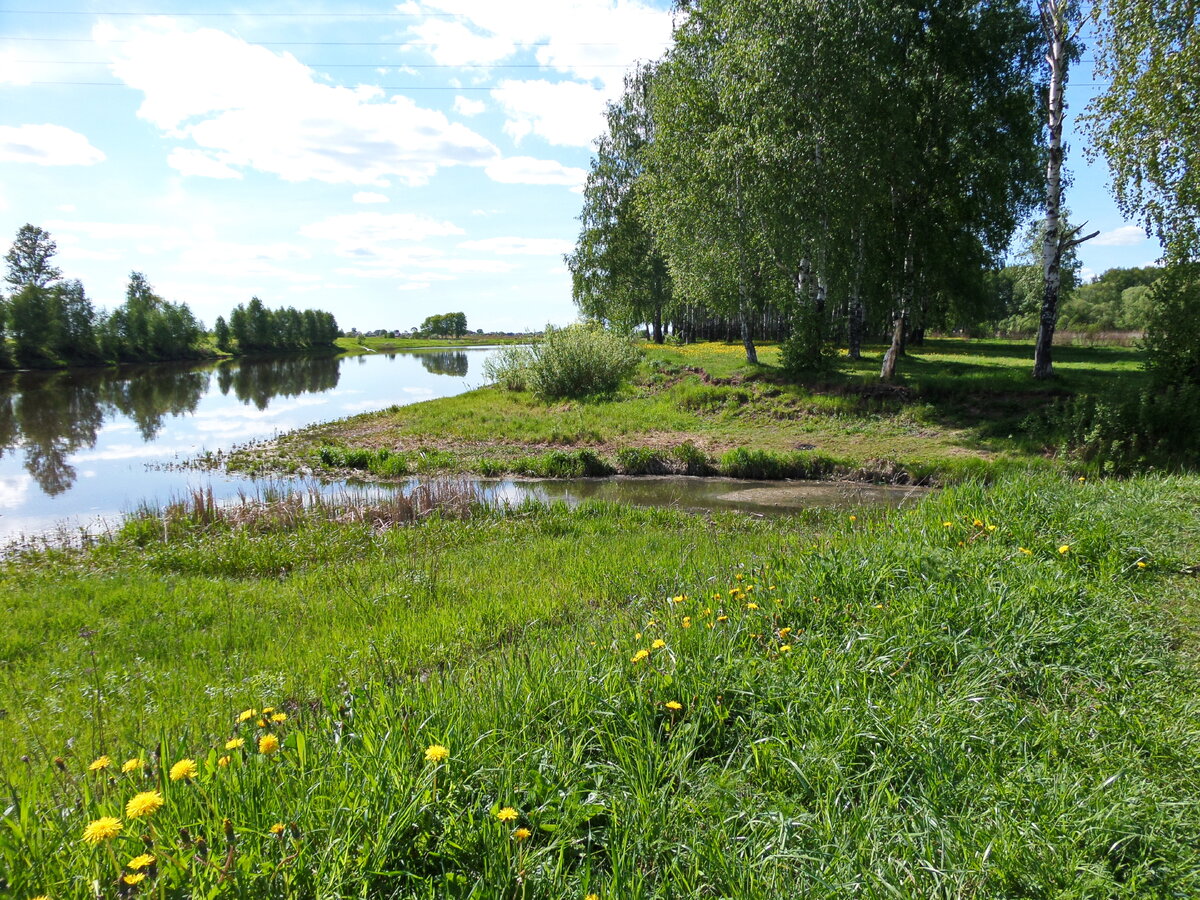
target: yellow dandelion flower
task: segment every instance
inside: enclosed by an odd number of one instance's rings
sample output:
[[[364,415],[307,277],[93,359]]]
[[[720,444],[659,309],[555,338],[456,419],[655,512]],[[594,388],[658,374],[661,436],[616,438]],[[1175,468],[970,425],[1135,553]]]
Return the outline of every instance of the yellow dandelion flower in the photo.
[[[513,837],[518,841],[522,841],[530,837],[532,833],[529,829],[523,827],[516,829],[513,833]]]
[[[858,516],[854,515],[850,515],[849,518],[849,522],[853,522],[857,521]]]
[[[272,835],[278,836],[282,834],[285,830],[285,826],[281,823],[276,823],[271,826],[269,830]]]
[[[683,709],[682,704],[676,701],[672,700],[673,701],[668,701],[663,705],[668,709],[674,711],[679,711]]]
[[[942,526],[946,528],[949,528],[953,526],[953,523],[949,521],[942,521]]]
[[[197,766],[194,759],[186,758],[175,763],[170,770],[169,774],[170,780],[175,781],[194,779],[198,773]]]
[[[635,633],[635,640],[641,640],[643,635],[641,631]]]
[[[85,828],[82,839],[85,843],[96,844],[113,839],[119,835],[123,828],[122,822],[118,818],[105,816],[93,821]]]
[[[656,620],[652,618],[647,622],[647,627],[653,627],[657,625],[658,624]]]
[[[98,772],[107,769],[111,764],[110,756],[102,755],[89,764],[88,769],[92,772]]]
[[[662,639],[656,639],[651,646],[652,649],[661,649],[666,647],[666,642]]]
[[[1033,551],[1023,546],[1018,548],[1019,552],[1025,555],[1032,555]]]
[[[245,743],[245,738],[237,737],[239,738],[233,738],[226,742],[224,749],[229,750],[241,749]]]
[[[450,755],[450,751],[444,746],[437,744],[433,744],[428,747],[425,752],[425,757],[426,761],[435,763],[443,761]]]
[[[677,604],[686,601],[686,595],[677,595],[672,598],[672,602]]]
[[[724,622],[728,620],[728,616],[724,615],[721,615],[717,617],[717,622]]]
[[[781,653],[789,653],[793,648],[791,644],[784,644],[779,648]]]
[[[261,754],[270,756],[280,749],[280,743],[278,737],[272,734],[263,734],[258,741],[258,749]]]
[[[883,608],[883,604],[881,603],[874,606],[875,609],[881,609]]]
[[[983,527],[984,524],[982,520],[975,518],[972,523],[974,527],[978,528]]]
[[[257,728],[267,728],[267,722],[264,718],[259,718],[256,723]]]
[[[124,762],[121,768],[122,773],[127,774],[140,769],[144,768],[144,761],[140,758],[131,758]]]
[[[518,817],[518,813],[516,809],[512,807],[503,807],[496,813],[496,817],[502,822],[506,823],[515,821]]]
[[[1064,554],[1068,553],[1070,549],[1070,545],[1066,544],[1059,546],[1058,551],[1060,554]]]
[[[703,615],[711,615],[712,613],[712,608],[705,608],[704,612],[703,610]],[[720,597],[715,598],[720,600]]]
[[[600,900],[599,895],[594,893],[590,893],[585,896],[584,900]]]
[[[692,623],[691,617],[684,616],[681,623],[683,628],[690,628]]]
[[[137,871],[143,869],[148,868],[155,863],[155,856],[148,854],[142,854],[130,860],[127,864],[127,868]]]
[[[126,884],[131,886],[136,885],[143,881],[146,877],[145,872],[136,872],[138,873],[127,874],[122,877],[122,881]]]
[[[1083,475],[1078,478],[1078,482],[1083,483],[1087,480],[1086,479]]]
[[[42,894],[44,895],[37,895],[30,899],[32,900],[51,900],[50,896]]]
[[[237,721],[240,723],[245,722],[257,715],[258,715],[258,711],[254,709],[247,709],[238,714]]]
[[[264,707],[261,711],[261,715],[268,716],[275,712],[275,707],[270,706]]]
[[[162,795],[157,791],[144,791],[135,795],[127,803],[125,813],[127,818],[134,819],[151,815],[163,806],[164,801]]]
[[[276,724],[281,724],[287,720],[287,715],[283,713],[276,713],[271,716],[270,721]]]
[[[786,637],[793,630],[789,627],[784,627],[778,630],[778,634],[780,638]]]
[[[751,610],[755,610],[759,609],[758,603],[751,602],[746,604],[746,609]]]
[[[1139,560],[1136,564],[1137,568],[1142,569],[1147,568],[1147,563]]]
[[[739,582],[743,580],[744,576],[744,575],[739,573],[735,575],[735,580],[739,581]]]
[[[989,524],[986,529],[990,532],[997,530],[998,526],[994,524]]]
[[[217,763],[219,767],[224,768],[229,766],[231,762],[231,757],[228,755],[223,755],[218,759]]]
[[[643,661],[649,657],[649,652],[644,649],[640,649],[631,658],[631,662],[636,663]]]

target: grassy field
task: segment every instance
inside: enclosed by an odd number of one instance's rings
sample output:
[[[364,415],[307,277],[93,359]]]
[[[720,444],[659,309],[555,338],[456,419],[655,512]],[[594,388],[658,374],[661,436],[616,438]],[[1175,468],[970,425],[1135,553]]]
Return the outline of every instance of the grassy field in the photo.
[[[772,521],[592,505],[475,513],[391,529],[314,514],[144,517],[93,549],[34,552],[4,563],[0,665],[0,886],[9,896],[626,898],[631,897],[1184,897],[1200,893],[1200,697],[1189,616],[1199,607],[1200,478],[1163,477],[1097,482],[1049,474],[952,487],[905,511],[818,512]]]
[[[527,393],[484,388],[453,398],[393,408],[307,429],[234,455],[231,467],[250,472],[282,471],[389,478],[413,473],[452,472],[554,476],[597,474],[713,473],[747,477],[853,477],[871,480],[953,481],[1050,466],[1051,444],[1031,424],[1030,416],[1077,394],[1108,392],[1116,382],[1133,389],[1142,383],[1139,351],[1128,348],[1055,348],[1057,379],[1039,384],[1030,379],[1029,347],[1024,343],[939,338],[913,350],[901,363],[902,380],[891,387],[878,383],[878,347],[857,362],[843,359],[836,373],[810,384],[788,383],[777,368],[778,347],[761,347],[759,367],[746,366],[741,346],[718,344],[650,348],[635,381],[612,398],[544,403]]]
[[[342,352],[349,355],[360,355],[365,353],[390,352],[413,349],[488,346],[523,342],[528,338],[491,334],[480,335],[473,334],[455,339],[427,338],[344,337],[337,339],[336,346]]]

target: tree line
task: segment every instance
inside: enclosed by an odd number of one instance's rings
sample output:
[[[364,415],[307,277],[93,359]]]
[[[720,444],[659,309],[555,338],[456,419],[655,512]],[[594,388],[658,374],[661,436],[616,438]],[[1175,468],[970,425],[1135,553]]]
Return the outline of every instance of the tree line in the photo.
[[[61,270],[52,263],[58,248],[48,232],[28,223],[20,229],[6,257],[8,297],[0,296],[0,339],[7,338],[15,361],[18,365],[71,364],[95,364],[190,359],[213,355],[203,325],[185,303],[173,303],[158,295],[143,273],[131,272],[123,304],[107,313],[95,307],[78,279],[64,279]],[[239,305],[230,316],[230,325],[218,316],[214,337],[218,348],[228,353],[330,347],[340,333],[333,315],[319,310],[266,310],[256,297],[247,305]]]
[[[888,344],[881,376],[890,378],[909,341],[920,341],[926,329],[969,330],[1004,317],[996,280],[1018,227],[1035,216],[1035,296],[1039,376],[1050,374],[1049,342],[1059,318],[1063,262],[1087,236],[1065,219],[1062,93],[1088,11],[1070,0],[910,0],[833,4],[820,0],[692,0],[680,3],[673,44],[661,59],[628,75],[622,98],[610,105],[584,190],[579,239],[568,259],[575,301],[585,316],[625,327],[647,327],[657,342],[670,330],[681,338],[736,335],[754,363],[756,339],[784,338],[783,364],[796,371],[826,365],[836,344],[857,359],[867,339]],[[1162,238],[1173,273],[1176,317],[1200,325],[1193,264],[1198,251],[1195,160],[1200,136],[1170,121],[1190,114],[1178,99],[1146,98],[1148,79],[1200,82],[1200,54],[1178,52],[1193,46],[1197,9],[1182,0],[1101,0],[1090,8],[1100,36],[1099,56],[1124,104],[1103,97],[1089,112],[1094,145],[1110,161],[1123,210]],[[1170,318],[1147,312],[1150,333],[1174,347],[1188,330]],[[1165,278],[1142,300],[1159,310],[1169,306]]]

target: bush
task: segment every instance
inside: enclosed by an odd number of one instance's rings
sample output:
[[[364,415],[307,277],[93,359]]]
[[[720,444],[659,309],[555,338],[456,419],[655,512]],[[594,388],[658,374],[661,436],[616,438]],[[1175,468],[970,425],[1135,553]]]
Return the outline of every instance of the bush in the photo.
[[[659,475],[670,474],[671,469],[667,461],[660,452],[649,448],[623,448],[617,451],[616,457],[618,467],[623,474],[630,475]]]
[[[635,369],[641,353],[628,339],[597,326],[577,324],[560,329],[547,325],[543,339],[532,348],[507,348],[485,363],[485,376],[511,390],[530,390],[543,400],[573,398],[614,392]]]
[[[743,448],[732,449],[721,456],[719,463],[719,469],[723,475],[737,478],[771,480],[798,479],[820,479],[828,476],[838,469],[836,461],[812,452],[800,451],[787,453]]]
[[[1147,368],[1155,384],[1162,387],[1181,383],[1200,385],[1200,263],[1170,265],[1149,291],[1149,322],[1145,340],[1147,355]]]

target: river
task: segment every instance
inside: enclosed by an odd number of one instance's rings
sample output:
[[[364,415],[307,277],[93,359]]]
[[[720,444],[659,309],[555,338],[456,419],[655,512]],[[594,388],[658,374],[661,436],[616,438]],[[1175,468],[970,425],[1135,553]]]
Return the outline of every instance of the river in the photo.
[[[482,364],[495,348],[417,350],[346,357],[292,357],[49,372],[20,372],[0,378],[0,543],[48,533],[104,530],[141,506],[157,507],[208,488],[220,500],[261,493],[262,481],[181,466],[189,459],[313,424],[372,410],[458,394],[483,383]],[[854,485],[753,483],[714,479],[638,479],[544,482],[482,481],[482,495],[504,503],[527,498],[575,503],[590,498],[695,509],[733,509],[772,515],[805,505],[894,505],[917,498],[922,491]]]

